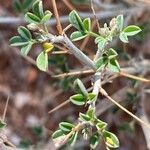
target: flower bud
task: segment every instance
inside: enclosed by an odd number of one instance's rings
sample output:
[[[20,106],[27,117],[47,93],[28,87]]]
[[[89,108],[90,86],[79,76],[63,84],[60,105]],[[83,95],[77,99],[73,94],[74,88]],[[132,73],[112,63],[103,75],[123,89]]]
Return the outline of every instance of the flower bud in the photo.
[[[110,26],[111,29],[115,26],[117,25],[117,20],[118,19],[114,18],[110,21],[109,27]]]
[[[31,24],[27,25],[27,28],[32,31],[37,31],[39,29],[38,25],[37,25],[34,23],[29,23]]]
[[[42,47],[43,45],[43,50],[47,53],[51,51],[54,47],[55,46],[51,43],[46,42],[44,43],[43,43]]]

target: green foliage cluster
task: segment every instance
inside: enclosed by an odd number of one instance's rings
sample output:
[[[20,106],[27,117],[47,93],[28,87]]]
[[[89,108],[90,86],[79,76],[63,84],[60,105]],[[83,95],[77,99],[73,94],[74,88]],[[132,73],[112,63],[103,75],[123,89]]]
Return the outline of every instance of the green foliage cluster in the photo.
[[[118,72],[120,71],[120,67],[119,64],[116,59],[117,55],[118,55],[116,51],[112,48],[107,48],[107,45],[111,42],[112,42],[114,38],[119,37],[122,42],[127,43],[129,42],[128,37],[133,36],[141,32],[141,30],[138,26],[132,25],[130,25],[124,28],[124,20],[123,15],[120,15],[110,21],[109,26],[105,23],[103,28],[100,28],[98,33],[93,32],[91,28],[91,22],[90,18],[85,18],[82,22],[82,20],[76,11],[72,11],[69,16],[70,23],[75,27],[78,31],[73,32],[70,37],[72,40],[73,41],[77,41],[83,39],[88,36],[91,36],[95,38],[95,43],[102,54],[100,58],[95,62],[96,68],[98,70],[100,70],[107,66],[108,68],[114,72]]]
[[[82,127],[81,134],[82,132],[83,138],[87,140],[90,136],[89,142],[92,149],[95,149],[100,141],[103,139],[107,147],[107,149],[111,148],[115,148],[119,147],[119,141],[117,137],[112,133],[108,131],[107,130],[107,123],[104,122],[97,118],[95,114],[95,108],[92,108],[90,105],[92,102],[96,100],[96,95],[95,95],[92,93],[88,93],[85,87],[81,81],[82,80],[76,79],[74,85],[75,85],[75,89],[79,93],[70,97],[70,101],[74,104],[80,106],[85,105],[89,105],[89,107],[86,113],[79,113],[79,121]],[[79,130],[75,131],[76,126],[68,122],[61,122],[59,125],[59,129],[53,134],[53,138],[55,142],[63,140],[61,141],[63,141],[70,132],[71,134],[71,135],[68,140],[68,143],[72,146],[74,145],[76,140],[77,140]],[[91,128],[96,132],[91,133],[91,131],[90,133]]]
[[[47,37],[43,35],[41,35],[47,33],[47,28],[45,23],[51,18],[52,14],[51,12],[47,10],[44,13],[42,1],[39,0],[35,1],[32,7],[32,12],[27,12],[25,15],[25,20],[29,23],[27,26],[27,28],[22,26],[21,25],[18,29],[19,36],[15,36],[10,39],[10,42],[11,46],[16,46],[20,48],[23,55],[27,55],[31,49],[33,45],[34,44],[41,43],[42,45],[42,50],[40,54],[38,56],[36,61],[37,63],[38,68],[43,71],[46,71],[48,68],[48,53],[53,47],[54,46],[50,43],[47,43]],[[41,26],[43,27],[42,33],[39,31]],[[34,31],[34,37],[33,39],[32,35],[31,31]]]
[[[130,25],[124,28],[124,20],[123,15],[120,15],[110,21],[109,25],[105,23],[103,27],[99,29],[98,33],[92,32],[91,23],[91,19],[89,18],[82,19],[74,9],[69,15],[70,24],[75,27],[76,31],[71,34],[70,38],[73,42],[81,40],[89,36],[94,37],[96,46],[101,55],[97,59],[93,61],[97,72],[101,72],[103,69],[107,68],[114,72],[119,72],[120,68],[119,64],[117,60],[117,53],[115,49],[109,48],[109,44],[113,41],[114,38],[119,38],[122,42],[127,43],[129,42],[129,37],[133,36],[139,33],[141,30],[138,26]],[[27,55],[31,49],[34,44],[42,44],[41,51],[36,60],[37,66],[40,70],[44,71],[48,71],[48,54],[54,47],[47,35],[49,34],[46,24],[53,14],[49,11],[44,11],[42,1],[38,0],[33,3],[32,7],[31,12],[26,12],[25,19],[28,23],[27,27],[19,26],[18,31],[19,35],[11,38],[10,41],[11,46],[16,46],[20,48],[23,55]],[[96,107],[92,105],[97,101],[97,95],[93,94],[94,93],[89,93],[81,81],[78,79],[75,80],[74,89],[76,90],[76,94],[70,97],[70,101],[74,104],[80,106],[88,106],[87,112],[83,113],[79,113],[79,123],[82,134],[85,139],[89,138],[90,146],[93,150],[96,148],[100,140],[104,141],[108,150],[111,148],[119,148],[119,141],[117,137],[111,132],[107,131],[107,123],[106,123],[96,117],[95,112]],[[68,122],[61,122],[59,125],[59,129],[53,134],[53,138],[55,142],[67,140],[70,145],[74,145],[77,139],[79,132],[78,126]],[[92,127],[92,130],[95,132],[90,132]]]

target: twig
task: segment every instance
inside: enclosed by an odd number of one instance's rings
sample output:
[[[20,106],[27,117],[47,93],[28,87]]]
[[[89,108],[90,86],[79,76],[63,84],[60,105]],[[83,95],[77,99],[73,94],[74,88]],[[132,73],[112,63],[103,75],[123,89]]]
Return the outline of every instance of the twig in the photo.
[[[110,101],[107,101],[107,98],[105,98],[101,100],[98,100],[98,102],[96,106],[96,115],[98,116],[103,114],[104,113],[114,105],[115,104]],[[127,92],[130,88],[127,86],[124,87],[120,89],[115,93],[111,96],[112,98],[117,100],[118,103],[121,103],[126,99],[127,95],[126,97],[127,93],[126,95]],[[121,96],[121,100],[120,98]]]
[[[149,84],[150,80],[140,77],[138,77],[134,75],[128,74],[130,73],[135,74],[140,73],[144,71],[150,72],[148,71],[150,71],[149,66],[150,68],[150,62],[146,60],[143,61],[138,63],[137,65],[141,66],[142,70],[141,69],[139,70],[135,68],[137,67],[127,67],[120,69],[124,71],[119,72],[121,73],[115,74],[111,77],[110,76],[110,80],[109,78],[105,83],[110,81],[120,76],[123,76],[137,80],[143,81],[144,82],[148,82]],[[92,70],[85,70],[83,71],[79,71],[67,73],[66,73],[61,74],[57,75],[52,76],[56,78],[62,77],[63,78],[69,76],[82,75],[87,74],[91,74],[95,72]]]
[[[150,150],[150,129],[145,128],[145,126],[143,125],[140,126],[142,127],[145,138],[147,146],[147,149]],[[141,115],[140,113],[140,117],[139,115],[140,119],[141,119],[146,122],[150,122],[149,121],[145,113],[143,111]]]
[[[63,31],[62,26],[61,24],[59,15],[56,3],[56,0],[52,0],[52,3],[55,16],[57,24],[57,28],[60,35],[63,35]]]
[[[71,54],[67,52],[69,51],[54,51],[50,54],[56,55],[59,54]]]
[[[69,100],[67,100],[56,107],[48,112],[50,114],[56,111],[64,106],[70,102],[70,98]]]
[[[13,148],[16,148],[16,146],[8,140],[4,142],[5,145]]]
[[[122,76],[126,77],[137,80],[145,82],[150,83],[150,80],[140,77],[129,74],[125,72],[120,72],[119,75]]]
[[[7,112],[8,105],[10,98],[8,95],[6,102],[3,114],[2,120],[5,121],[6,112]]]
[[[66,34],[66,31],[70,29],[72,26],[72,24],[70,24],[63,30]]]
[[[102,88],[100,90],[101,94],[105,96],[107,98],[122,110],[128,114],[136,120],[141,124],[145,125],[147,128],[150,128],[150,124],[147,123],[142,120],[129,111],[117,102],[108,95],[106,91]]]
[[[91,0],[91,7],[94,17],[95,21],[97,25],[98,31],[100,31],[100,25],[97,18],[96,13],[94,9],[93,2],[93,0]]]
[[[64,51],[68,51],[69,53],[69,50],[64,47],[60,46],[55,43],[53,45],[57,48]]]
[[[66,73],[61,74],[52,76],[52,77],[57,78],[63,78],[69,76],[82,75],[95,73],[94,72],[93,70],[86,70],[84,71],[79,71]]]
[[[0,142],[4,144],[6,146],[8,146],[12,148],[16,148],[16,146],[8,140],[6,135],[2,133],[0,133]]]
[[[72,11],[72,10],[76,10],[76,8],[67,0],[62,0],[67,7]]]

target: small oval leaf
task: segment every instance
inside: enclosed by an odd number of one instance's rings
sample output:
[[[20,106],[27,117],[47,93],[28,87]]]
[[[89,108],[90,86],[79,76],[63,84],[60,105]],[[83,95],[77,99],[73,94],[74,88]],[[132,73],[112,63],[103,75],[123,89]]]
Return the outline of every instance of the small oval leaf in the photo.
[[[75,146],[74,145],[76,141],[78,136],[78,132],[75,132],[71,137],[68,142],[71,146]]]
[[[19,36],[15,36],[11,38],[10,41],[9,41],[11,46],[26,46],[28,43],[29,42]]]
[[[67,133],[71,132],[72,128],[74,128],[74,125],[70,123],[66,122],[62,122],[59,124],[59,128],[65,133]]]
[[[72,25],[77,29],[78,29],[78,30],[83,32],[84,31],[84,27],[81,19],[77,12],[74,10],[69,14],[69,20]]]
[[[100,57],[96,62],[95,65],[97,70],[99,70],[103,69],[108,62],[108,60],[106,56],[104,56]]]
[[[127,36],[125,32],[121,32],[121,34],[119,36],[120,40],[125,43],[128,43],[129,41]]]
[[[96,133],[93,135],[92,136],[90,139],[90,147],[93,149],[95,149],[97,146],[99,142],[100,138],[99,134],[97,133]]]
[[[104,131],[103,134],[103,136],[106,142],[105,142],[108,147],[113,148],[118,148],[119,146],[119,141],[115,134],[112,133],[107,131]]]
[[[58,130],[54,132],[52,136],[53,139],[60,138],[58,137],[64,136],[64,132],[63,134],[62,130]]]
[[[123,15],[118,15],[117,18],[117,24],[119,28],[120,31],[122,31],[124,24],[124,19]]]
[[[78,41],[85,38],[87,35],[79,31],[76,31],[72,33],[70,37],[72,41]]]
[[[86,101],[85,97],[81,94],[78,94],[71,96],[70,99],[73,104],[81,106],[85,104],[86,102]]]
[[[42,19],[42,18],[44,15],[43,9],[43,5],[41,0],[37,0],[33,5],[32,9],[33,13],[41,19]]]
[[[81,113],[79,115],[79,119],[84,122],[87,122],[91,120],[91,117],[85,114]]]
[[[91,22],[90,18],[86,18],[86,20],[85,18],[83,22],[84,28],[84,29],[90,32],[91,30]]]
[[[52,15],[52,13],[51,12],[47,10],[46,12],[45,10],[45,14],[42,19],[42,23],[45,23],[50,20],[50,19]]]
[[[127,27],[123,30],[127,36],[133,36],[137,34],[142,31],[139,27],[134,25],[131,25]]]
[[[21,34],[19,35],[26,39],[30,40],[32,36],[31,35],[30,31],[26,28],[22,26],[21,25],[18,29],[18,33]]]
[[[108,68],[114,72],[120,72],[120,68],[119,64],[116,59],[115,60],[114,58],[110,60],[108,64]]]
[[[37,66],[41,71],[47,71],[48,67],[48,54],[43,51],[39,54],[39,55],[36,60]]]
[[[75,89],[86,97],[88,96],[88,93],[84,85],[80,79],[76,79],[74,83],[74,85]]]
[[[33,44],[32,42],[29,42],[27,45],[22,47],[21,50],[21,54],[23,55],[27,55],[31,49]]]
[[[28,12],[27,14],[26,12],[25,18],[27,22],[32,23],[40,23],[41,19],[32,13]]]

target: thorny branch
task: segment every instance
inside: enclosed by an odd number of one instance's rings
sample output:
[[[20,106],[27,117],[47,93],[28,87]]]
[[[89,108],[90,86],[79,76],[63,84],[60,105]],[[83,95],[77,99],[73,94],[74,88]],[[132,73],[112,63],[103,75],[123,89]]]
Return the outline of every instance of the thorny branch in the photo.
[[[81,62],[85,65],[89,67],[95,74],[94,75],[93,91],[92,93],[96,95],[95,99],[90,105],[90,107],[96,108],[95,103],[98,97],[99,92],[103,95],[120,108],[131,116],[139,122],[150,128],[150,125],[146,123],[137,117],[122,106],[110,97],[107,93],[101,86],[102,83],[101,78],[101,72],[94,72],[96,71],[95,62],[99,55],[100,55],[98,50],[98,54],[97,52],[96,57],[93,61],[87,56],[78,48],[75,46],[67,36],[67,35],[64,34],[63,31],[61,24],[61,20],[60,20],[55,0],[52,0],[55,16],[56,17],[57,27],[58,30],[60,35],[59,36],[55,36],[51,34],[47,34],[46,36],[47,36],[50,42],[55,43],[60,43],[66,46],[71,53]],[[72,130],[66,137],[62,142],[63,142],[63,145],[69,139],[74,131],[78,131],[81,130],[84,125],[79,123]],[[127,74],[123,72],[121,72],[120,75],[125,76],[131,78],[142,80],[146,82],[148,82],[150,81],[145,79],[139,78],[135,78],[134,76]],[[59,106],[62,107],[63,105]],[[98,14],[97,17],[99,17]],[[90,69],[89,73],[91,71]]]

